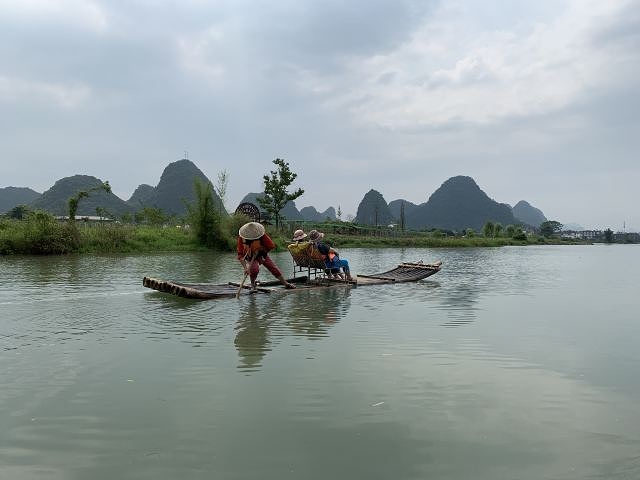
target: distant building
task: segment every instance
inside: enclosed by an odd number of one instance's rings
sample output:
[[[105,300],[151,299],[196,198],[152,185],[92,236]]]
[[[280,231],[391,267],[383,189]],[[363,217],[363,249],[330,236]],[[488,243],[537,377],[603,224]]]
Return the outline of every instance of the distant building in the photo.
[[[584,230],[578,231],[568,230],[562,232],[561,235],[562,238],[580,239],[593,241],[598,240],[604,238],[604,232],[600,230]]]
[[[617,232],[613,234],[613,239],[615,243],[640,243],[640,233],[632,232]]]
[[[76,221],[80,221],[103,222],[113,222],[114,219],[106,217],[98,216],[84,215],[82,216],[76,215],[75,218]],[[54,216],[58,220],[63,220],[65,221],[69,219],[69,216]]]

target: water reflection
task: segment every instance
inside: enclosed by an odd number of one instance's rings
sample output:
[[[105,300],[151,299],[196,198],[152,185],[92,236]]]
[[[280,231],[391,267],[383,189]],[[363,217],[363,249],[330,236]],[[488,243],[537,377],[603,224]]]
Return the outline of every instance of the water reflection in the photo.
[[[267,297],[253,296],[242,304],[236,328],[234,343],[240,358],[239,369],[249,371],[258,369],[267,352],[272,350],[275,343],[286,337],[302,336],[310,340],[318,340],[329,335],[329,330],[349,311],[351,289],[338,287],[320,290],[308,290],[272,295]]]
[[[476,320],[478,307],[477,306],[480,294],[477,289],[470,285],[460,285],[456,288],[448,291],[438,299],[439,304],[438,308],[446,311],[447,320],[441,325],[445,327],[458,327],[472,322]]]

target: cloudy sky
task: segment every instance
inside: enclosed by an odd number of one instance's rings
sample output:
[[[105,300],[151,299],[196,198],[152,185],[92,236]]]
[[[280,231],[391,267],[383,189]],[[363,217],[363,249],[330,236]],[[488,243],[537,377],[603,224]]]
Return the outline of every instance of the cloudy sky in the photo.
[[[247,191],[259,191],[261,178],[277,156],[289,161],[306,193],[297,203],[298,207],[340,205],[345,213],[354,213],[362,196],[372,187],[382,192],[388,202],[399,197],[421,204],[448,176],[471,175],[492,198],[512,205],[522,198],[542,209],[550,219],[620,229],[623,222],[640,229],[639,189],[640,185],[640,2],[636,0],[577,0],[325,1],[75,0],[0,0],[0,186],[27,186],[43,192],[61,177],[81,173],[111,181],[114,192],[126,200],[139,183],[156,184],[165,165],[182,157],[184,151],[213,180],[222,168],[230,172],[228,207],[233,207]]]

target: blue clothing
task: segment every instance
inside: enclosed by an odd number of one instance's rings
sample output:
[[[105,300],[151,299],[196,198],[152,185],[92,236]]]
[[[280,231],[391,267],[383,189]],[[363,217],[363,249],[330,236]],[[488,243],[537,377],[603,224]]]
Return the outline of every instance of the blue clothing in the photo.
[[[328,257],[325,260],[325,264],[327,268],[332,274],[336,274],[340,272],[340,268],[343,268],[345,274],[349,274],[350,272],[348,260],[344,259],[340,259],[337,254],[331,261]]]
[[[345,274],[349,274],[350,273],[348,261],[345,259],[340,259],[337,253],[331,261],[329,257],[330,247],[326,243],[322,242],[317,242],[316,245],[317,250],[323,255],[327,272],[331,274],[336,274],[340,273],[340,268],[343,268]]]

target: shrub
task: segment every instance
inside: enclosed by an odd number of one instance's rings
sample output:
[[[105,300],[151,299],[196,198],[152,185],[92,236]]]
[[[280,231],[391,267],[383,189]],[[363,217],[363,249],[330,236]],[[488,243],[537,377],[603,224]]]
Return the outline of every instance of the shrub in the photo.
[[[194,188],[196,197],[195,206],[185,201],[188,212],[188,219],[190,224],[193,229],[199,244],[212,248],[226,248],[229,242],[223,232],[222,223],[222,217],[215,204],[213,194],[213,188],[210,182],[204,185],[196,178],[194,181]]]

